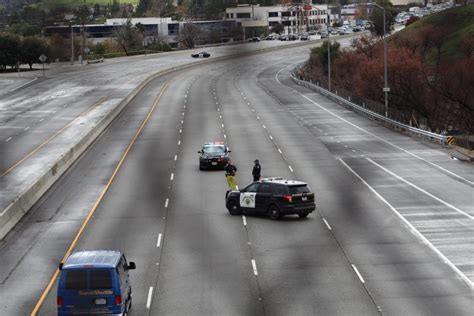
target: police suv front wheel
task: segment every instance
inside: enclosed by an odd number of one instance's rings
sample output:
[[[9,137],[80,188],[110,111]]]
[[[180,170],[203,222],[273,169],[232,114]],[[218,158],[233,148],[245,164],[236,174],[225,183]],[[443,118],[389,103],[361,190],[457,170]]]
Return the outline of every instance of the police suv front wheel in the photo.
[[[241,213],[241,211],[236,201],[234,200],[230,200],[232,201],[229,201],[227,206],[228,210],[231,215],[240,215]]]
[[[281,218],[281,214],[279,209],[277,205],[271,204],[273,205],[270,205],[268,210],[269,216],[272,220],[279,220]]]

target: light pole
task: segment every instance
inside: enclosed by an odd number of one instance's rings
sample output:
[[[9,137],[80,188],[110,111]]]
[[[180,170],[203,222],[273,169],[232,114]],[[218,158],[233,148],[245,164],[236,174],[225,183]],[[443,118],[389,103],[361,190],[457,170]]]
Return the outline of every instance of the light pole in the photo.
[[[387,70],[387,55],[386,34],[386,11],[384,5],[383,7],[377,4],[378,3],[373,3],[375,6],[383,11],[383,35],[384,55],[384,86],[383,90],[385,99],[385,117],[388,117],[388,93],[390,92],[390,88],[388,87]]]
[[[71,20],[71,65],[75,64],[74,63],[74,42],[73,25]]]
[[[327,31],[328,37],[327,35],[328,42],[327,40],[328,52],[328,87],[329,93],[331,90],[331,51],[330,36],[330,32],[329,28],[330,24],[330,14],[328,4],[328,0],[327,2]]]

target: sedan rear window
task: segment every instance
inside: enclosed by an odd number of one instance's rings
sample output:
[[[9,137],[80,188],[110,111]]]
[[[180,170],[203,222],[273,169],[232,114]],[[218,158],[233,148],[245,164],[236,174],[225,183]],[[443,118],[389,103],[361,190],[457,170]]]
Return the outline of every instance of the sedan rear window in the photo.
[[[69,270],[71,271],[67,271],[66,276],[65,286],[66,290],[82,290],[87,289],[87,271],[85,270]]]
[[[111,274],[109,270],[90,270],[90,288],[93,289],[111,289],[112,287],[112,281]]]
[[[299,186],[290,186],[289,188],[290,194],[311,193],[308,187],[309,186],[303,185]]]

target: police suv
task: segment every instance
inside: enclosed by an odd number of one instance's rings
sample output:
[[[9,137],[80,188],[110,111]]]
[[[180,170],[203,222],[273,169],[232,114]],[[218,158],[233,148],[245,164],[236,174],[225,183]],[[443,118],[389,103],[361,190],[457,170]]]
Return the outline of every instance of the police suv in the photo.
[[[219,168],[221,169],[225,167],[228,162],[230,158],[230,152],[231,152],[224,142],[208,142],[203,145],[202,149],[198,153],[200,154],[199,159],[199,170],[214,168]]]
[[[309,213],[313,212],[316,208],[314,194],[305,182],[291,180],[287,180],[282,178],[267,178],[250,184],[242,190],[228,192],[226,196],[226,206],[230,214],[235,215],[252,212],[266,214],[272,219],[279,220],[283,215],[298,214],[300,218],[307,217]]]

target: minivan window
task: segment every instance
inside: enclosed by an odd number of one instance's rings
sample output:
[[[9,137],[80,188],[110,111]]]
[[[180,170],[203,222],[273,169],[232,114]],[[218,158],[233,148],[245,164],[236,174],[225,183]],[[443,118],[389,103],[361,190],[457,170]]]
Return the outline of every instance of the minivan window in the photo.
[[[292,194],[309,193],[311,193],[310,192],[309,188],[305,185],[301,185],[303,186],[289,186],[290,194]]]
[[[110,270],[90,270],[90,288],[93,289],[112,289],[112,280]]]
[[[87,271],[85,270],[70,270],[66,272],[65,289],[68,290],[80,290],[87,289]]]

